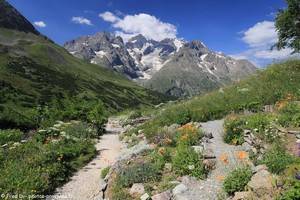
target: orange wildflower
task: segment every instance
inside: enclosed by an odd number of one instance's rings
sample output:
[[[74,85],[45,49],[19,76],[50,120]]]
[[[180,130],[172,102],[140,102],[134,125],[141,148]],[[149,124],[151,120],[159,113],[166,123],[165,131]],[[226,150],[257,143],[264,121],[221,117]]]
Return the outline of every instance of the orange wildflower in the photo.
[[[248,158],[248,153],[244,151],[239,151],[236,153],[236,157],[240,160],[246,160],[244,159]]]
[[[228,155],[225,153],[220,156],[220,160],[226,165],[229,164]]]
[[[218,175],[216,178],[217,180],[221,182],[222,181],[226,178],[222,175]]]

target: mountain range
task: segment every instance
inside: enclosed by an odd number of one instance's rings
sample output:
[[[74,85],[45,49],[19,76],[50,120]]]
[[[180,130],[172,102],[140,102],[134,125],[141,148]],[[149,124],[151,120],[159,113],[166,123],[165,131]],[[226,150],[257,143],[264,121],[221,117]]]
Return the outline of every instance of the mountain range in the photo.
[[[77,57],[92,63],[107,67],[125,75],[129,78],[148,88],[173,96],[180,97],[191,96],[204,93],[234,81],[237,81],[255,72],[256,68],[253,64],[246,60],[237,60],[218,52],[212,51],[202,42],[196,40],[188,42],[182,39],[174,38],[167,38],[160,41],[149,39],[140,34],[135,36],[124,42],[121,37],[107,32],[99,32],[94,35],[88,36],[83,36],[65,43],[64,46],[70,53]]]

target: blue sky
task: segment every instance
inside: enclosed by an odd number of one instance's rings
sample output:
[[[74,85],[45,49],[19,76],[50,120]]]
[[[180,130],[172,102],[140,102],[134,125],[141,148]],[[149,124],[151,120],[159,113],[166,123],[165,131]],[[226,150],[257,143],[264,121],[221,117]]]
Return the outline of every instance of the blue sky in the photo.
[[[35,23],[38,30],[52,39],[59,44],[83,35],[89,35],[101,31],[117,32],[120,34],[127,35],[138,33],[142,33],[154,38],[166,36],[182,38],[186,40],[191,40],[195,39],[203,41],[209,48],[216,51],[220,51],[237,58],[246,58],[261,66],[271,62],[275,59],[287,57],[289,50],[281,51],[269,51],[270,47],[276,38],[273,21],[274,21],[274,14],[278,9],[286,7],[284,0],[168,0],[71,0],[7,0],[14,6],[26,17],[33,23]]]

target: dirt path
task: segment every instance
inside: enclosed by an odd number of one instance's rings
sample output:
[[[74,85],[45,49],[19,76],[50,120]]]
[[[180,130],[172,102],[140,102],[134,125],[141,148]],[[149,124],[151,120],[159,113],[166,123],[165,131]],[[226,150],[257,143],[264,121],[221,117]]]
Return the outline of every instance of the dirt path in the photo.
[[[227,174],[241,164],[242,160],[239,160],[238,153],[242,151],[242,146],[235,146],[224,143],[223,138],[223,126],[224,120],[216,120],[214,121],[210,121],[202,124],[202,129],[206,132],[211,132],[213,135],[213,137],[207,145],[207,148],[212,149],[216,158],[216,168],[211,172],[206,180],[198,181],[189,181],[184,183],[188,189],[184,192],[176,196],[175,200],[213,200],[218,199],[218,194],[222,189],[222,183]]]
[[[91,162],[74,174],[70,181],[62,187],[58,189],[53,199],[82,200],[89,200],[98,199],[97,195],[99,194],[100,190],[100,183],[101,179],[100,175],[103,168],[110,166],[115,162],[121,151],[125,146],[119,141],[118,134],[123,130],[119,123],[119,118],[110,118],[107,123],[106,128],[107,133],[101,137],[101,139],[97,141],[96,147],[98,154]]]

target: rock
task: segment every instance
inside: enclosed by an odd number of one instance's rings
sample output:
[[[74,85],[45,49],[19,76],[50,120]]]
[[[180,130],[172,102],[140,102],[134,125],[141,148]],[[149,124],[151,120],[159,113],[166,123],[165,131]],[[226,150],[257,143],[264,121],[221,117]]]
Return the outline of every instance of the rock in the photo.
[[[253,196],[251,192],[249,191],[246,191],[242,192],[235,192],[234,194],[234,198],[233,196],[232,200],[247,200],[251,199],[252,195]]]
[[[251,151],[252,147],[249,143],[245,142],[242,144],[242,148],[243,150],[248,152]]]
[[[175,181],[171,181],[168,183],[175,185],[177,185],[181,183],[180,181],[174,180]]]
[[[192,146],[192,147],[196,153],[200,153],[199,154],[203,152],[204,151],[204,147],[200,145],[198,146]]]
[[[150,198],[149,194],[147,193],[143,194],[140,198],[140,200],[149,200]]]
[[[272,194],[274,189],[273,184],[273,179],[271,173],[264,169],[262,169],[253,175],[250,181],[247,185],[250,190],[259,198],[264,197],[269,194]],[[263,167],[258,167],[261,168]]]
[[[244,132],[244,135],[250,135],[251,131],[251,130],[246,129],[242,132]]]
[[[203,157],[206,159],[209,159],[216,158],[216,157],[213,150],[209,148],[207,149],[205,149],[203,153]]]
[[[295,178],[298,180],[300,180],[300,171],[296,173]]]
[[[143,130],[138,130],[138,133],[139,135],[143,133]]]
[[[172,164],[170,163],[165,163],[164,170],[168,172],[171,172],[172,170]]]
[[[265,165],[257,165],[259,166],[255,166],[253,169],[253,172],[256,173],[262,170],[268,170],[268,167]]]
[[[171,200],[172,194],[168,189],[167,191],[157,194],[151,197],[152,200]]]
[[[300,134],[297,134],[296,137],[298,139],[300,139]]]
[[[145,192],[144,185],[141,183],[134,183],[130,189],[129,193],[130,193],[131,196],[135,197],[143,195]]]
[[[204,159],[203,161],[203,165],[204,164],[206,169],[208,170],[212,170],[215,169],[216,161],[215,159]]]
[[[105,181],[101,181],[100,185],[100,189],[101,191],[105,191],[106,190],[108,185]]]
[[[173,195],[177,195],[182,193],[186,191],[187,191],[188,188],[183,184],[182,183],[178,185],[172,190]]]
[[[246,143],[250,144],[248,145],[253,145],[253,144],[252,140],[247,137],[244,138],[244,139]]]
[[[19,142],[24,143],[28,142],[26,141],[28,140],[22,140]]]
[[[0,147],[5,148],[9,147],[8,146],[8,144],[4,144]]]
[[[256,155],[258,153],[257,149],[253,147],[252,150],[253,154]]]
[[[213,137],[213,135],[210,131],[209,133],[205,132],[204,134],[204,138],[205,137],[209,139],[212,139]]]
[[[173,124],[167,127],[166,128],[167,131],[172,133],[176,132],[179,127],[180,129],[180,125],[176,124]]]

